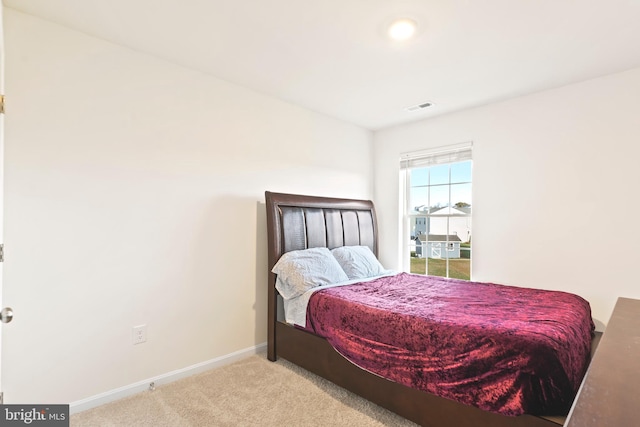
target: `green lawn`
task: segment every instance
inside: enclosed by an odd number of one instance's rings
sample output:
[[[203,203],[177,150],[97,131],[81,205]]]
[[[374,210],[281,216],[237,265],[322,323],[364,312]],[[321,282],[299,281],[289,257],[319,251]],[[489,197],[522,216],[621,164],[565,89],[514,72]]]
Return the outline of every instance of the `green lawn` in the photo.
[[[416,258],[412,257],[410,272],[420,274],[426,274],[426,263],[428,260],[429,266],[429,274],[431,275],[445,277],[446,275],[446,259],[420,258]],[[467,280],[470,280],[470,259],[449,259],[449,277]]]

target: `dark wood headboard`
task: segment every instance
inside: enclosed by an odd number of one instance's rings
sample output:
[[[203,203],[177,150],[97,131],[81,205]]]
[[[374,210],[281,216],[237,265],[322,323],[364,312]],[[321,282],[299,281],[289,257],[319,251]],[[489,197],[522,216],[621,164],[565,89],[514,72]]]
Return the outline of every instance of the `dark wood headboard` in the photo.
[[[275,344],[275,325],[277,321],[277,291],[275,287],[276,276],[270,270],[283,254],[290,251],[318,247],[325,247],[332,249],[336,247],[361,245],[370,247],[374,254],[378,255],[378,240],[376,216],[373,203],[368,200],[329,198],[270,192],[265,192],[267,215],[268,245],[268,272],[269,276],[268,295],[268,357],[271,361],[276,359]]]

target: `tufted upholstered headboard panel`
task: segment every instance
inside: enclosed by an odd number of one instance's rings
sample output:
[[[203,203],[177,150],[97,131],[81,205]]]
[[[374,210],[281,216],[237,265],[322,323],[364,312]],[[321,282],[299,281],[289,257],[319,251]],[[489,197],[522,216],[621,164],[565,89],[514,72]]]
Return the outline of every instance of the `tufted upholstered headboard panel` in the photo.
[[[339,199],[266,192],[268,241],[269,247],[269,268],[270,270],[284,252],[315,247],[326,247],[330,249],[341,246],[367,245],[377,256],[377,236],[375,210],[372,202],[365,200]]]

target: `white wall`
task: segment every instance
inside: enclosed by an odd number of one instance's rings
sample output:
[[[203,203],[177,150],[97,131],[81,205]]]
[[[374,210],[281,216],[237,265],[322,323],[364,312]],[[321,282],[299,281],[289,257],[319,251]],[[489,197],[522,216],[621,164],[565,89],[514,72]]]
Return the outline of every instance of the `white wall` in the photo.
[[[374,136],[374,187],[382,240],[381,260],[390,267],[399,268],[398,205],[398,165],[400,153],[465,142],[473,140],[473,279],[521,286],[563,290],[579,294],[591,302],[593,314],[601,328],[608,320],[618,295],[640,299],[640,287],[637,282],[640,236],[638,225],[640,169],[637,162],[640,158],[640,68],[633,70],[457,113],[377,132]]]
[[[62,403],[72,402],[266,342],[266,236],[264,190],[347,197],[372,198],[372,134],[368,131],[244,89],[225,82],[5,8],[6,88],[9,105],[6,120],[5,231],[6,252],[4,302],[15,309],[15,321],[4,329],[2,354],[3,386],[7,403]],[[132,326],[148,324],[148,343],[132,346]]]

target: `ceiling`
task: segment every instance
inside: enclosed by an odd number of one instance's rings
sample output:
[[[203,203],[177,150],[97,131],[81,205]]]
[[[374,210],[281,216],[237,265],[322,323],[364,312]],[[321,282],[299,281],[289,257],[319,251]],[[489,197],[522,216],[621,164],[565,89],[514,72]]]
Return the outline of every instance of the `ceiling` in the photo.
[[[640,0],[341,0],[3,0],[6,6],[136,50],[141,51],[277,98],[374,130],[467,108],[588,79],[640,66]],[[408,17],[418,22],[418,36],[409,42],[392,42],[385,35],[386,26],[397,17]],[[434,106],[415,112],[408,112],[405,108],[430,101]]]

